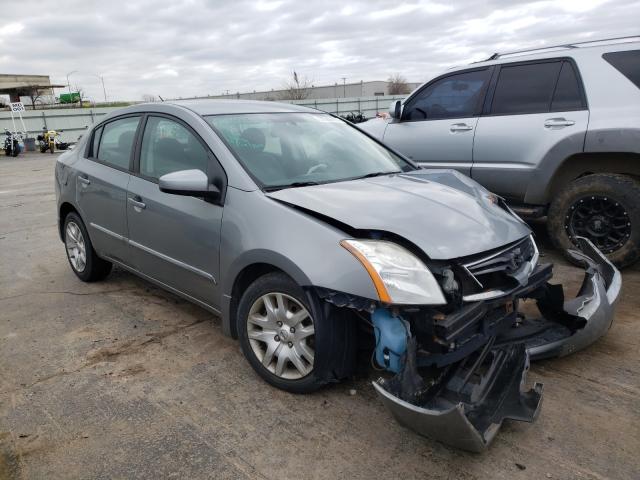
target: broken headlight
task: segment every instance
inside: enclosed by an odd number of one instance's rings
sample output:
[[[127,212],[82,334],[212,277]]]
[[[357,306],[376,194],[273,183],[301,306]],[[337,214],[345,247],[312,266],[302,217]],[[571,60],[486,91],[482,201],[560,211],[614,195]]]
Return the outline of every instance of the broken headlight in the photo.
[[[339,243],[360,261],[370,275],[378,294],[380,301],[385,303],[419,305],[425,304],[436,305],[446,304],[445,298],[436,280],[430,271],[419,258],[400,245],[388,241],[364,239],[360,240],[344,240]]]

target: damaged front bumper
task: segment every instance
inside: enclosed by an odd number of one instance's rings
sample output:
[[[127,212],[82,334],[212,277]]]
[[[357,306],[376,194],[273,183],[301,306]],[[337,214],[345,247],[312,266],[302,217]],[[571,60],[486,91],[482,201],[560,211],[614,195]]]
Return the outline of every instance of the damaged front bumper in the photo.
[[[415,338],[408,340],[400,371],[390,380],[379,379],[373,384],[382,401],[399,423],[423,435],[465,450],[480,452],[487,448],[505,419],[532,422],[538,415],[542,399],[543,386],[537,382],[530,390],[525,385],[530,360],[567,355],[587,346],[606,333],[612,324],[614,308],[621,288],[621,274],[588,239],[578,238],[580,251],[570,249],[570,254],[585,265],[584,281],[576,298],[564,302],[563,287],[546,283],[551,274],[551,266],[540,266],[532,273],[528,284],[500,300],[515,306],[520,299],[534,298],[543,317],[526,317],[509,308],[496,319],[495,302],[479,302],[445,318],[442,324],[449,327],[452,335],[474,327],[478,330],[469,337],[464,346],[446,355],[434,355],[421,351]],[[489,311],[494,313],[489,321]]]

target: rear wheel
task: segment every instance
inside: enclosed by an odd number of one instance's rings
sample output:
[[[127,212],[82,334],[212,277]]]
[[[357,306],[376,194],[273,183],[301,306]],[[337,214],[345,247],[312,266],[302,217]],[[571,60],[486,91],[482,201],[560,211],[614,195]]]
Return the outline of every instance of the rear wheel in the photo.
[[[65,247],[69,263],[73,271],[82,281],[89,282],[97,281],[105,278],[110,272],[112,267],[111,263],[98,257],[94,250],[84,224],[78,215],[72,212],[67,215],[64,222],[64,239]]]
[[[305,291],[284,273],[276,272],[261,276],[249,286],[240,299],[237,320],[237,327],[243,352],[252,367],[264,380],[278,388],[295,393],[306,393],[316,390],[326,383],[351,374],[355,360],[351,319],[324,304],[312,293]]]
[[[554,244],[563,251],[576,245],[575,236],[587,237],[614,263],[620,267],[631,265],[640,258],[640,182],[624,175],[610,174],[595,174],[580,178],[572,182],[556,196],[549,209],[547,227]]]

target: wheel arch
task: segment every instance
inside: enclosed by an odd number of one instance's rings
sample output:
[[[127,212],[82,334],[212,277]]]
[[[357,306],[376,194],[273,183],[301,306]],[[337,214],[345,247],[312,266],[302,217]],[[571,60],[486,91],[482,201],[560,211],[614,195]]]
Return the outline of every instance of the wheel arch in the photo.
[[[66,201],[60,204],[58,215],[59,220],[58,223],[58,232],[61,240],[64,241],[63,228],[64,230],[64,221],[66,217],[69,213],[75,213],[82,218],[81,214],[77,208],[69,202]]]
[[[571,182],[577,179],[591,174],[604,173],[621,174],[640,179],[640,154],[635,153],[613,152],[598,152],[596,153],[581,153],[573,155],[565,159],[554,172],[552,178],[547,187],[545,198],[546,203],[550,202],[558,193],[561,189]]]
[[[223,286],[222,310],[221,308],[223,332],[237,339],[237,330],[235,322],[239,301],[243,293],[253,281],[259,277],[272,272],[280,272],[292,278],[299,286],[306,287],[312,283],[304,272],[289,259],[275,252],[253,251],[249,252],[236,262],[234,267],[228,270],[232,273],[226,276],[228,280]]]

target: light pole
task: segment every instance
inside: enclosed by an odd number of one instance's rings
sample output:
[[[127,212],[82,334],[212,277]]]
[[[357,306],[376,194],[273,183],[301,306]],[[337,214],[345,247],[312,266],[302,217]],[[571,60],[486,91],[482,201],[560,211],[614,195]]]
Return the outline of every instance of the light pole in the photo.
[[[104,98],[105,104],[107,101],[107,96],[104,81],[104,79],[102,75],[93,74],[92,76],[96,77],[96,78],[100,79],[100,80],[102,84]]]
[[[69,100],[71,103],[72,98],[69,78],[72,74],[77,73],[77,69],[66,74],[67,84],[68,88]]]
[[[343,98],[346,98],[346,81],[347,77],[341,77],[343,81]]]

